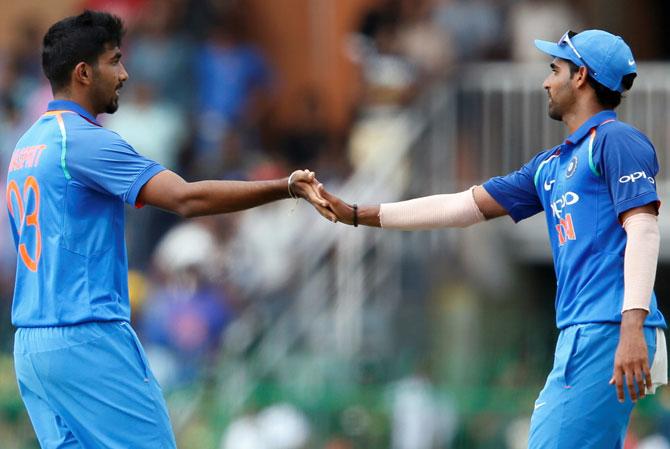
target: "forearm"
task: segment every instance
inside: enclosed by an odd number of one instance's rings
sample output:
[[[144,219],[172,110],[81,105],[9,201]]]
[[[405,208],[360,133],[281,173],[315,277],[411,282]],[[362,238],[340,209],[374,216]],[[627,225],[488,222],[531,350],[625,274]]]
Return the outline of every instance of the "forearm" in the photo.
[[[288,185],[288,178],[278,179],[279,180],[261,181],[200,181],[187,184],[185,188],[184,198],[180,214],[189,217],[234,212],[248,209],[282,199],[289,198]]]
[[[648,312],[650,305],[655,277],[660,241],[660,235],[656,216],[646,213],[641,213],[632,216],[625,220],[624,225],[627,235],[627,240],[624,258],[624,294],[622,312],[638,309]]]
[[[505,215],[507,211],[481,186],[476,186],[459,193],[427,196],[399,202],[368,206],[360,206],[350,205],[326,191],[323,186],[319,186],[320,191],[329,202],[331,209],[336,216],[338,221],[350,225],[361,225],[401,230],[410,230],[433,229],[447,227],[465,227],[489,219]]]
[[[476,202],[473,193],[474,188],[459,193],[435,195],[394,203],[381,204],[379,211],[379,217],[380,225],[384,228],[403,230],[414,230],[433,229],[447,227],[465,227],[486,220]]]

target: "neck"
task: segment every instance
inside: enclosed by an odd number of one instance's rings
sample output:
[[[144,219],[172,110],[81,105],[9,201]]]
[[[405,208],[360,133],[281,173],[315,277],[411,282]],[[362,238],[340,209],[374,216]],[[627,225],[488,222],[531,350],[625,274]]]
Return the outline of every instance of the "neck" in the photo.
[[[90,100],[88,100],[85,96],[81,95],[74,94],[70,92],[64,91],[54,93],[54,100],[62,100],[71,101],[76,103],[84,109],[94,117],[97,117],[98,113],[93,106]]]
[[[573,133],[590,118],[596,114],[605,110],[603,107],[596,103],[574,108],[574,110],[565,114],[562,119],[568,129],[570,135]]]

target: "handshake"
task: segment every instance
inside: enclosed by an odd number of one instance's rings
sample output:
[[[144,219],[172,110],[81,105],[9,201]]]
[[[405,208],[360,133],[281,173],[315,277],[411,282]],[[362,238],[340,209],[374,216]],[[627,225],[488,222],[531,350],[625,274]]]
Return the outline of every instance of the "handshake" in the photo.
[[[309,170],[297,170],[292,173],[288,179],[288,193],[293,198],[302,198],[306,200],[324,217],[330,221],[356,226],[360,224],[371,226],[379,226],[378,207],[367,207],[363,210],[359,210],[357,204],[349,205],[336,196],[328,192],[320,182],[316,178],[315,173]]]

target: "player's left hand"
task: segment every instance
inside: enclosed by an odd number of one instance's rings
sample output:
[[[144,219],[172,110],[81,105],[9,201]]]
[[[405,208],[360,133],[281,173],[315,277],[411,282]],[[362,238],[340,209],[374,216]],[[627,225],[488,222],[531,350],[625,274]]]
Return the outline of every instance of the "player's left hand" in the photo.
[[[318,189],[319,183],[315,176],[315,173],[309,170],[296,170],[290,177],[291,181],[289,188],[293,194],[308,201],[320,214],[329,220],[335,222],[337,218],[330,209],[330,204],[322,196]]]
[[[639,309],[634,309],[623,312],[621,325],[620,340],[615,355],[613,375],[609,383],[616,386],[617,397],[619,401],[623,403],[625,398],[625,388],[627,388],[632,401],[635,402],[646,395],[646,390],[652,388],[652,383],[648,358],[648,350],[644,335],[643,326],[647,311]]]

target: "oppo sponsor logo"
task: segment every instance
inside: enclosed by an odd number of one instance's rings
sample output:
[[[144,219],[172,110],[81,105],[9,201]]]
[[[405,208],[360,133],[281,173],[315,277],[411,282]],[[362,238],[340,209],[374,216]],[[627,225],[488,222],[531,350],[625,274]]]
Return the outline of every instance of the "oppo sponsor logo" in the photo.
[[[580,199],[579,195],[574,192],[567,192],[558,199],[551,204],[552,213],[554,217],[559,218],[559,219],[563,217],[562,214],[564,209],[569,206],[576,204]]]
[[[634,183],[641,179],[647,179],[650,183],[655,184],[654,178],[646,175],[645,171],[639,171],[634,173],[620,177],[619,180],[620,183]]]

